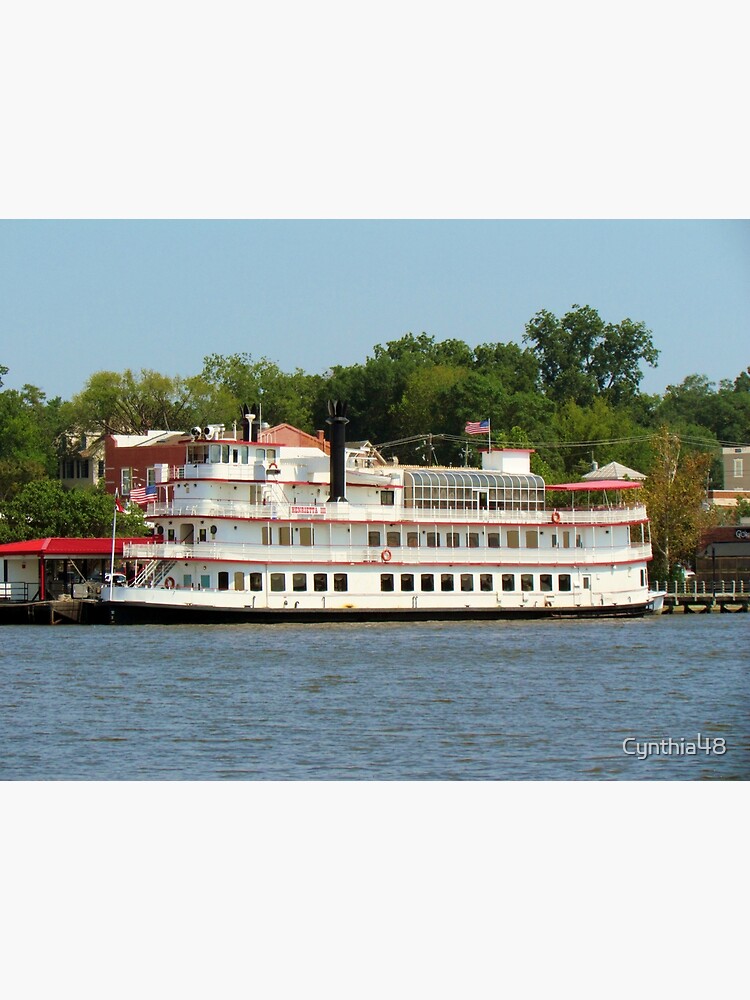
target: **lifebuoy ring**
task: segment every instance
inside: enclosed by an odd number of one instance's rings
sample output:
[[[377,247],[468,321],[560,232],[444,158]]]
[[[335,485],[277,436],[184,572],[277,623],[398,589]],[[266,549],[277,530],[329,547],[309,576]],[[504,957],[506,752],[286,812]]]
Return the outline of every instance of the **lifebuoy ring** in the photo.
[[[267,472],[272,474],[276,474],[279,472],[279,468],[276,462],[270,462],[267,468]]]
[[[554,524],[559,524],[561,519],[560,515],[558,511],[554,511],[551,516],[551,519]]]
[[[386,563],[390,561],[392,557],[392,554],[390,550],[386,548],[381,553],[381,560]]]
[[[173,589],[175,586],[175,580],[171,577],[167,577],[164,582],[164,587],[167,589]]]

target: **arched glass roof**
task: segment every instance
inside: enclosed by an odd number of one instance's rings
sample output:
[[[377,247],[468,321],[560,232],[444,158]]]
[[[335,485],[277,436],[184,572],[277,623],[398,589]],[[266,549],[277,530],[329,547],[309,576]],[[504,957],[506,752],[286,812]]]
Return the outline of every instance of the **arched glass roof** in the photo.
[[[541,477],[533,474],[515,474],[466,470],[405,470],[405,481],[411,479],[413,486],[458,487],[465,489],[492,489],[511,490],[515,489],[544,490],[545,484]]]
[[[405,469],[404,488],[404,503],[408,507],[449,509],[530,510],[543,508],[545,503],[545,484],[542,478],[533,474],[516,474],[477,470],[421,469]]]

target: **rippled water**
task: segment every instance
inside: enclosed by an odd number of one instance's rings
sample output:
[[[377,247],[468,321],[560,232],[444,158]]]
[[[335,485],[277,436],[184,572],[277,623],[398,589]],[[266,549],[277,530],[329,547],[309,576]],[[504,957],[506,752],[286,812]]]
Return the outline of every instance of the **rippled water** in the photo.
[[[52,627],[4,626],[0,629],[0,779],[407,779],[411,780],[610,779],[750,778],[750,614],[615,621],[384,625]],[[645,741],[697,742],[699,734],[721,753],[637,755]]]

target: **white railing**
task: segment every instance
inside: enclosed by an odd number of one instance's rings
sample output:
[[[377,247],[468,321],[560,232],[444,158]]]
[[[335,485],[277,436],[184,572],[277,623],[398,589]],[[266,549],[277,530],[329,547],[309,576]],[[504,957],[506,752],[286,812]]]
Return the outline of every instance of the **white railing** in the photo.
[[[336,522],[354,520],[376,523],[419,522],[425,524],[454,522],[521,524],[555,527],[559,530],[584,524],[607,525],[646,519],[646,510],[644,506],[597,509],[559,510],[560,522],[554,525],[551,510],[516,510],[494,511],[470,509],[460,510],[425,509],[409,507],[386,507],[381,505],[281,503],[254,504],[237,501],[192,500],[187,498],[165,503],[149,503],[145,516],[216,517],[248,519],[310,521],[325,520]]]
[[[375,563],[385,567],[391,563],[399,565],[417,565],[431,563],[463,565],[476,563],[491,565],[506,564],[580,566],[622,563],[650,559],[651,546],[603,546],[596,548],[536,548],[402,547],[389,546],[390,560],[383,560],[384,546],[376,546],[317,544],[313,546],[296,545],[292,546],[233,543],[199,542],[194,544],[174,543],[124,543],[124,558],[143,560],[219,560],[241,563],[289,562],[318,564]]]

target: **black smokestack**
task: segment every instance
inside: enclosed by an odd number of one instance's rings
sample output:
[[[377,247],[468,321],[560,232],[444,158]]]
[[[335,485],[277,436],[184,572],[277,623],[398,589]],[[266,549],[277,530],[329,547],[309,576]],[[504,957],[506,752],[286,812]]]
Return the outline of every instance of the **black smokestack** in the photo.
[[[330,426],[330,491],[329,502],[346,502],[345,452],[346,438],[345,426],[349,422],[346,416],[347,405],[345,401],[329,401],[328,406],[329,416],[326,421]]]

